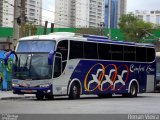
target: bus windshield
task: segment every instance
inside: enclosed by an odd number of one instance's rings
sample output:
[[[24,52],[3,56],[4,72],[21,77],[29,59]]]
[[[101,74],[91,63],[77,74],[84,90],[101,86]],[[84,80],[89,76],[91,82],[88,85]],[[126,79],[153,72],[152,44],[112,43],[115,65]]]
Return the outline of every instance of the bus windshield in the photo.
[[[54,50],[55,46],[55,41],[51,40],[26,40],[24,41],[19,41],[19,43],[17,47],[16,53],[18,58],[19,59],[14,62],[14,72],[13,77],[16,79],[26,80],[27,79],[36,80],[51,79],[52,75],[52,65],[48,65],[48,55],[51,50]]]
[[[47,40],[34,40],[30,41],[32,40],[28,40],[26,41],[19,41],[19,42],[16,52],[51,52],[49,51],[54,50],[55,45],[55,41]]]
[[[14,67],[14,78],[16,79],[20,79],[24,80],[28,79],[35,80],[47,79],[51,79],[52,75],[52,66],[50,65],[48,65],[48,53],[44,54],[46,53],[27,53],[23,54],[21,53],[17,53],[18,59],[18,60],[19,61],[15,62]]]

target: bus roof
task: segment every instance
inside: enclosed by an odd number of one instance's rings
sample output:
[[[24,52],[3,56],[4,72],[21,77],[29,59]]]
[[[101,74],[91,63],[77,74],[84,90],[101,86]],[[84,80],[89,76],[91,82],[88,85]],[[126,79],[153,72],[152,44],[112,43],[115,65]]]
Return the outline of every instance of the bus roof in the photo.
[[[135,46],[150,47],[155,47],[153,46],[155,45],[151,44],[138,43],[132,42],[116,41],[108,39],[108,37],[104,36],[99,36],[95,35],[83,34],[85,35],[69,32],[53,32],[55,33],[51,33],[47,35],[40,35],[25,37],[20,39],[20,41],[29,40],[54,40],[58,41],[64,39],[69,39],[83,41],[98,42],[96,43],[100,42],[103,43],[118,44],[130,45]]]

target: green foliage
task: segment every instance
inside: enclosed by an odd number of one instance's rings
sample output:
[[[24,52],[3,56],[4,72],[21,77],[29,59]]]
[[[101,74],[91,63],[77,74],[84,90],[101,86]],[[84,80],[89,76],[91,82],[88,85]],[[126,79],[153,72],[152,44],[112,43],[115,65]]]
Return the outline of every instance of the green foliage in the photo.
[[[123,32],[125,37],[125,41],[141,42],[141,39],[150,33],[152,28],[153,28],[153,24],[146,22],[145,22],[141,20],[137,17],[130,13],[131,14],[122,15],[120,19],[119,20],[119,26],[122,31]]]

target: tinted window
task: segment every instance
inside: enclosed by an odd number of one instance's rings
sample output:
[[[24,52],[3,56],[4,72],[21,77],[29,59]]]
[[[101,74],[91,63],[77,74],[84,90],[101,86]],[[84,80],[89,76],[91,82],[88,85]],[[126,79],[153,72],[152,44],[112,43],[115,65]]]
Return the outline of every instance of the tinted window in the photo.
[[[112,52],[111,50],[112,56],[112,60],[123,60],[123,46],[121,45],[111,45],[111,48]]]
[[[61,40],[58,44],[56,53],[57,52],[62,54],[62,71],[64,71],[67,61],[68,53],[68,41],[66,40],[62,41]]]
[[[70,41],[70,59],[79,58],[83,58],[83,42],[75,41]]]
[[[59,77],[61,75],[62,69],[61,71],[62,67],[61,64],[62,66],[61,61],[62,63],[61,57],[56,56],[55,59],[54,72],[54,78],[57,77]]]
[[[99,59],[106,60],[111,60],[111,51],[110,44],[103,44],[99,43],[98,46],[98,51]]]
[[[136,56],[135,51],[135,47],[133,46],[124,46],[124,61],[135,61],[135,54]]]
[[[142,47],[136,47],[136,61],[142,62],[146,62],[146,48]]]
[[[68,52],[68,41],[66,40],[62,41],[61,40],[58,44],[56,53],[57,52],[58,52],[62,54],[62,60],[67,60]]]
[[[151,62],[155,60],[155,52],[154,48],[147,48],[147,62]]]
[[[84,55],[86,59],[98,59],[97,48],[97,43],[84,42]]]

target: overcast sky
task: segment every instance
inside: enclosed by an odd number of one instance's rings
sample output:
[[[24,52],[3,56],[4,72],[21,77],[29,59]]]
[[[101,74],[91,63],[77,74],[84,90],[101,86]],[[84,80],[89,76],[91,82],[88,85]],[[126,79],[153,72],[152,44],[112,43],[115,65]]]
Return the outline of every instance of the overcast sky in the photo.
[[[135,10],[160,10],[160,0],[127,0],[127,11],[129,12],[133,12]]]
[[[136,10],[160,10],[160,0],[127,0],[127,12],[132,12]],[[54,11],[54,1],[56,0],[42,0],[42,8],[43,6],[42,19],[43,17],[42,21],[48,20],[49,21],[53,21],[54,19],[54,13],[50,11]],[[43,9],[51,10],[49,11],[47,11]]]

